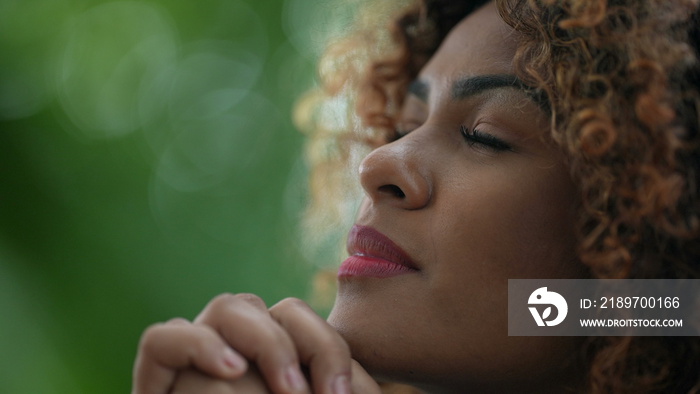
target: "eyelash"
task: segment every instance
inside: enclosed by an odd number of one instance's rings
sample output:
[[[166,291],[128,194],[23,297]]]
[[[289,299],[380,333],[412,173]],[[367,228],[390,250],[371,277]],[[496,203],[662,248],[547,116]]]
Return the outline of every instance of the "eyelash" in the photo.
[[[476,144],[483,146],[484,148],[498,152],[505,151],[512,151],[513,149],[511,146],[502,140],[490,134],[482,132],[476,129],[469,130],[466,126],[462,125],[460,127],[460,132],[467,143],[470,147]],[[394,135],[388,140],[391,142],[398,140],[411,132],[409,131],[399,130],[398,128],[394,130]]]
[[[476,129],[469,130],[466,126],[462,125],[460,127],[460,132],[470,147],[476,144],[478,144],[490,150],[499,152],[504,151],[513,151],[512,147],[508,144],[500,139],[490,134],[481,132]]]

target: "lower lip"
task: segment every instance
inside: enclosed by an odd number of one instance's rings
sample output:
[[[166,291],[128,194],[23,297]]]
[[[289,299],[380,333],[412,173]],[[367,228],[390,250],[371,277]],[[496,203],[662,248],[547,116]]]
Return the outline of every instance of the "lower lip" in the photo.
[[[341,265],[338,271],[338,278],[349,277],[363,277],[386,278],[416,272],[418,271],[412,268],[385,260],[369,256],[354,255],[346,259]]]

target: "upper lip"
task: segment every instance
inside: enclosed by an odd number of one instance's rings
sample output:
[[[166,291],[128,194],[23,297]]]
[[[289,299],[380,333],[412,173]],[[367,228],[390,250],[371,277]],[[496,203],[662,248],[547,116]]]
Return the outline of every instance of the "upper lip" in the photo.
[[[411,268],[417,269],[415,264],[407,253],[386,236],[378,231],[371,227],[359,225],[354,225],[348,235],[347,248],[349,255],[359,255],[377,258],[385,260]]]

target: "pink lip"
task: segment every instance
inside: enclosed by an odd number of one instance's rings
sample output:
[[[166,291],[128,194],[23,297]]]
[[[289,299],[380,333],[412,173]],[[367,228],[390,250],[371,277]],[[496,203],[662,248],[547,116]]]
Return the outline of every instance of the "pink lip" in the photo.
[[[338,273],[338,277],[366,277],[385,278],[419,271],[407,254],[387,237],[371,227],[356,225],[351,230],[348,237],[347,248],[350,257],[341,264]]]

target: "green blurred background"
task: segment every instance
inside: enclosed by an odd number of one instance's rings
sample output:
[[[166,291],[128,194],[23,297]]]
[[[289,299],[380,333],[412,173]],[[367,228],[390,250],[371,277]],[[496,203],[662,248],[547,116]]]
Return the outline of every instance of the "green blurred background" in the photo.
[[[137,1],[63,0],[0,0],[0,357],[0,393],[124,393],[130,390],[131,369],[139,335],[148,324],[178,316],[193,318],[209,299],[221,292],[256,292],[271,304],[286,296],[306,297],[313,270],[299,245],[298,220],[305,202],[305,164],[302,157],[303,139],[290,122],[294,99],[312,85],[321,38],[328,34],[317,22],[326,20],[330,7],[323,0],[161,0]]]

